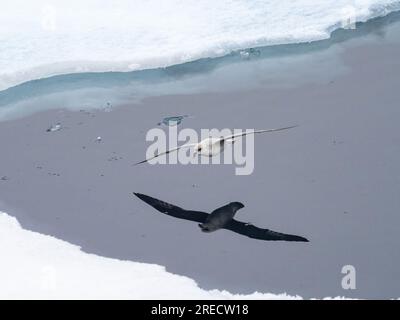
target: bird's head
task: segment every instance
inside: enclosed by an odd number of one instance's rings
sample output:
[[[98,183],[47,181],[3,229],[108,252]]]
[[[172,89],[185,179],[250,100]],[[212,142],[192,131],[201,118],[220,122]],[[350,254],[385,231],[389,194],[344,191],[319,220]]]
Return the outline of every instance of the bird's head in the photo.
[[[197,143],[199,144],[195,145],[194,150],[193,156],[195,157],[196,156],[199,154],[201,154],[203,147],[201,143]]]
[[[245,206],[240,202],[232,202],[229,204],[230,206],[233,210],[235,212],[239,210]]]
[[[211,230],[210,229],[207,225],[206,223],[202,223],[197,225],[201,228],[201,231],[205,232],[209,232],[213,231]]]

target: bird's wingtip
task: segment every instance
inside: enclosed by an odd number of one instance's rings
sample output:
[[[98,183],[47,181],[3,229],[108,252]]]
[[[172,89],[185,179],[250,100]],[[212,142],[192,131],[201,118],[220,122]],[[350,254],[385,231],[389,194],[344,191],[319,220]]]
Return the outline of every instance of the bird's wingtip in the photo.
[[[143,195],[139,193],[135,192],[133,192],[133,196],[134,195],[140,199],[144,198],[143,197]]]
[[[133,191],[133,195],[134,195],[141,200],[147,203],[151,202],[153,199],[150,197],[140,193],[134,192]]]
[[[143,196],[143,194],[137,192],[133,192],[134,195],[138,197]]]
[[[134,166],[147,162],[147,160],[144,160],[133,164],[132,166]]]
[[[287,238],[286,237],[286,241],[302,242],[308,242],[310,241],[306,238],[301,236],[293,235],[292,235]]]

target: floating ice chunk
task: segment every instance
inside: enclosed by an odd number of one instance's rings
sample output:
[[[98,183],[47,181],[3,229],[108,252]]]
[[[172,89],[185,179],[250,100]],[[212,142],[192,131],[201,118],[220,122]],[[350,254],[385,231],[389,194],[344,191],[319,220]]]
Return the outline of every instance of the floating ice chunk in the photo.
[[[249,52],[245,51],[247,50],[243,50],[239,52],[239,53],[241,57],[242,58],[244,59],[248,59],[250,55]]]
[[[181,115],[179,116],[175,116],[165,117],[162,121],[158,123],[158,125],[162,125],[163,124],[167,126],[175,126],[181,124],[182,120],[185,118],[190,117],[187,115]]]
[[[53,125],[46,130],[48,132],[54,132],[58,131],[62,128],[61,123],[56,123],[58,124]]]
[[[241,58],[246,60],[250,59],[254,57],[259,57],[261,55],[261,51],[259,49],[253,48],[249,48],[251,49],[241,50],[239,53],[239,54],[241,57]]]
[[[102,138],[103,137],[99,136],[96,138],[96,142],[102,142]]]
[[[105,107],[102,109],[106,112],[111,112],[113,107],[111,103],[109,102],[107,102]]]

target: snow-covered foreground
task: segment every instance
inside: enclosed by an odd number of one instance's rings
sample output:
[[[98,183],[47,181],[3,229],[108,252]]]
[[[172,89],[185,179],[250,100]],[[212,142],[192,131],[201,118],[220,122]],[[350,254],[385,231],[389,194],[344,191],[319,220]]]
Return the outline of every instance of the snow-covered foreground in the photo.
[[[224,291],[215,290],[207,291],[198,287],[195,281],[189,278],[169,273],[163,267],[158,265],[116,260],[82,252],[79,247],[55,238],[23,229],[15,218],[0,212],[0,299],[300,299],[284,294],[279,295],[256,293],[249,295],[237,295]]]

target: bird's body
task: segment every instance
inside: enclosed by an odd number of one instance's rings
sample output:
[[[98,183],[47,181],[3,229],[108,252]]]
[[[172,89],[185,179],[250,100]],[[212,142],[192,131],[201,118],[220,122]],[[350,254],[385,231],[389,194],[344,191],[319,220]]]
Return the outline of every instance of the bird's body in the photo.
[[[203,232],[211,232],[225,227],[231,221],[238,210],[245,206],[239,202],[233,202],[226,205],[215,210],[209,215],[204,223],[199,224],[199,226]]]
[[[224,149],[225,144],[225,140],[222,140],[218,138],[214,138],[210,137],[203,140],[194,146],[195,151],[194,155],[198,154],[205,157],[212,157],[221,153]]]
[[[232,202],[215,210],[210,214],[199,211],[186,210],[176,206],[140,193],[133,193],[139,198],[157,210],[165,214],[176,218],[198,222],[199,222],[199,226],[203,232],[212,232],[221,229],[226,229],[246,236],[254,239],[276,241],[288,241],[309,242],[306,238],[300,236],[281,233],[266,229],[259,228],[251,224],[238,221],[233,218],[238,210],[245,206],[239,202]]]

